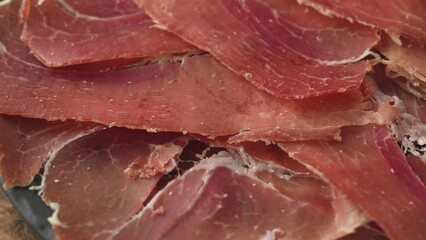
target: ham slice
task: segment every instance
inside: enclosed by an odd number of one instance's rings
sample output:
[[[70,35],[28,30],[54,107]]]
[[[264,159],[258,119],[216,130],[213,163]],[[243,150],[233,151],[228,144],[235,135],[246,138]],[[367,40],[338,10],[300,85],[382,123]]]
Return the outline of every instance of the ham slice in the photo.
[[[42,185],[43,198],[46,203],[56,210],[54,214],[50,219],[58,239],[109,239],[114,232],[142,208],[145,201],[163,175],[160,173],[149,178],[129,179],[123,172],[133,161],[148,163],[148,158],[152,151],[153,146],[170,143],[175,139],[176,135],[160,134],[150,134],[142,131],[113,128],[92,134],[71,143],[62,149],[53,157],[47,163]],[[167,154],[162,158],[170,158]]]
[[[56,67],[93,62],[130,58],[157,57],[167,55],[193,53],[200,51],[171,34],[153,27],[155,25],[131,0],[119,1],[112,0],[102,1],[101,5],[98,1],[88,1],[68,0],[46,0],[39,4],[37,0],[26,0],[25,23],[21,38],[30,48],[33,54],[45,65],[49,67]],[[101,12],[101,9],[105,9],[109,6],[115,6],[113,11]],[[98,11],[92,10],[100,7]]]
[[[387,77],[383,68],[376,68],[374,73],[372,76],[375,80],[383,93],[391,96],[390,101],[398,108],[400,113],[396,127],[395,132],[406,153],[409,153],[422,158],[424,160],[426,160],[426,156],[423,155],[426,151],[426,100],[419,98],[407,91],[399,84],[403,78],[402,77],[392,78]]]
[[[16,12],[20,3],[12,2],[0,9],[0,67],[2,76],[0,80],[0,113],[52,120],[74,119],[80,121],[91,121],[113,126],[161,131],[186,132],[212,137],[239,134],[231,140],[235,142],[265,139],[270,141],[302,139],[338,139],[340,126],[364,124],[372,122],[383,123],[392,122],[394,114],[393,107],[384,106],[377,109],[367,90],[361,89],[341,94],[334,94],[314,99],[294,101],[281,100],[259,90],[225,67],[208,54],[199,56],[172,59],[146,65],[129,66],[115,71],[103,71],[67,69],[47,69],[28,53],[28,49],[19,41],[20,26],[16,22]]]
[[[49,122],[42,120],[30,119],[19,117],[0,115],[0,130],[1,134],[0,143],[0,174],[5,182],[3,187],[8,188],[16,186],[25,186],[29,185],[35,176],[40,170],[44,161],[55,155],[62,147],[75,140],[86,135],[104,128],[104,126],[93,123],[85,123],[72,121],[60,122]]]
[[[261,170],[261,165],[250,174],[250,170],[239,166],[237,160],[228,153],[222,152],[212,157],[204,160],[168,185],[154,197],[146,207],[134,219],[115,234],[113,239],[278,239],[333,239],[349,232],[366,220],[361,213],[341,195],[337,195],[326,186],[320,187],[315,179],[306,179],[299,181],[297,176],[287,178],[282,176],[280,170],[270,172],[266,169]],[[287,194],[285,184],[291,184],[294,179],[294,183],[305,190],[291,194]],[[317,193],[315,200],[304,200],[312,191]],[[261,174],[270,178],[264,181],[254,175]],[[342,221],[339,216],[349,217]],[[324,205],[323,199],[327,199]]]
[[[426,57],[426,48],[422,47],[418,44],[407,41],[403,41],[403,46],[398,46],[390,38],[383,38],[378,48],[380,51],[388,60],[386,67],[389,76],[395,78],[395,81],[402,87],[416,96],[416,97],[426,99],[426,61],[424,60]],[[404,78],[397,78],[401,76]]]
[[[343,1],[339,0],[297,0],[299,3],[313,7],[328,16],[337,16],[347,19],[352,22],[358,22],[370,26],[382,29],[388,33],[395,41],[400,43],[399,37],[402,35],[412,38],[422,44],[426,44],[426,2],[422,0],[394,0],[390,1],[374,0],[347,0]]]
[[[413,155],[409,155],[407,158],[411,168],[412,168],[415,173],[423,183],[424,184],[426,185],[426,165],[424,161],[418,157]]]
[[[331,143],[319,141],[295,142],[282,143],[281,147],[297,160],[321,174],[353,201],[357,203],[370,217],[380,225],[391,239],[397,240],[402,239],[425,239],[426,233],[424,226],[426,222],[426,188],[415,175],[409,166],[390,131],[387,126],[368,125],[364,126],[343,128],[342,133],[343,142],[337,143]]]
[[[206,0],[202,1],[192,0],[174,0],[170,1],[148,0],[136,0],[151,17],[166,29],[198,47],[211,53],[228,67],[245,78],[258,87],[278,97],[288,99],[296,99],[352,90],[359,87],[364,77],[365,72],[369,70],[369,63],[357,61],[367,55],[369,51],[378,41],[378,36],[373,30],[337,19],[330,19],[321,15],[316,12],[300,6],[293,0],[272,0],[264,1],[248,0],[244,1],[230,0]]]

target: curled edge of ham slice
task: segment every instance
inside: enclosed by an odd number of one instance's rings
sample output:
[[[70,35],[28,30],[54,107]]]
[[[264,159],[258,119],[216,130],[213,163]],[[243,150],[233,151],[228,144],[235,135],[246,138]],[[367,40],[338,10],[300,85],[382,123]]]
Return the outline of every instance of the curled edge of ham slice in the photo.
[[[292,157],[327,179],[351,200],[367,213],[378,225],[382,227],[386,234],[395,240],[412,239],[420,240],[426,238],[426,231],[424,227],[426,219],[426,188],[412,171],[390,130],[387,126],[371,125],[346,127],[342,131],[342,142],[336,143],[329,143],[321,141],[291,142],[279,144]]]
[[[352,22],[357,22],[365,25],[384,30],[395,43],[401,46],[401,35],[408,37],[423,45],[426,44],[426,3],[422,0],[395,0],[391,1],[373,0],[347,0],[343,1],[337,0],[297,0],[300,4],[309,6],[314,8],[326,16],[334,16],[346,19]]]
[[[44,201],[56,211],[49,219],[58,238],[63,240],[74,239],[110,239],[115,230],[132,218],[143,206],[144,201],[148,198],[160,179],[165,174],[159,173],[149,178],[130,179],[124,174],[124,170],[133,162],[148,163],[149,156],[152,152],[152,144],[168,143],[174,140],[176,135],[146,133],[145,131],[114,128],[94,133],[70,143],[58,152],[47,162],[41,186],[41,193]],[[170,159],[165,154],[163,158]]]
[[[154,27],[155,23],[141,10],[134,4],[132,13],[128,6],[134,3],[130,0],[126,0],[126,4],[121,3],[115,7],[125,7],[126,12],[117,16],[115,12],[108,16],[93,16],[81,13],[74,6],[84,9],[97,8],[99,3],[95,1],[88,1],[84,4],[76,3],[72,0],[46,0],[42,1],[32,0],[25,0],[22,15],[24,19],[24,27],[22,32],[21,39],[30,48],[32,53],[45,65],[49,67],[61,67],[79,64],[121,59],[138,58],[156,58],[168,55],[198,53],[202,51],[169,33]],[[112,0],[103,4],[111,5]]]
[[[329,207],[296,198],[305,195],[304,191],[287,196],[284,189],[281,193],[275,186],[283,181],[288,181],[285,177],[280,178],[280,171],[262,171],[262,163],[257,168],[253,168],[252,174],[262,172],[264,177],[270,175],[270,183],[261,180],[260,176],[249,175],[250,170],[240,166],[237,159],[232,155],[226,152],[222,152],[207,159],[202,160],[199,164],[174,180],[155,196],[145,208],[131,221],[116,232],[113,239],[191,239],[195,238],[212,239],[223,239],[231,237],[237,239],[257,239],[271,237],[276,237],[284,239],[324,239],[335,238],[347,234],[366,221],[365,216],[342,195],[331,196],[333,203],[328,202]],[[330,188],[314,188],[323,195],[328,196]],[[348,218],[339,219],[339,213]],[[309,227],[309,231],[305,231],[304,226]],[[239,227],[232,227],[236,222]],[[300,184],[310,183],[301,181]],[[289,210],[293,214],[286,214]]]
[[[105,128],[105,126],[94,123],[90,123],[70,121],[62,122],[58,121],[54,122],[50,122],[43,120],[23,118],[24,117],[0,115],[0,130],[1,134],[0,141],[0,171],[0,175],[4,180],[3,188],[10,188],[16,186],[25,186],[29,185],[42,168],[42,164],[66,145],[82,137]]]
[[[383,62],[386,64],[386,69],[388,76],[393,78],[395,82],[403,88],[419,98],[426,99],[426,46],[421,46],[408,40],[404,40],[402,46],[399,46],[393,42],[389,37],[383,37],[378,47],[378,49],[388,60]]]
[[[391,125],[395,134],[400,142],[405,153],[414,155],[421,158],[426,162],[426,157],[424,154],[426,150],[426,100],[415,96],[408,91],[399,84],[403,79],[403,77],[393,78],[387,76],[384,67],[377,67],[371,76],[377,84],[380,92],[377,92],[378,95],[382,95],[381,101],[390,103],[399,109],[399,114],[396,122]]]
[[[274,32],[275,28],[268,29],[268,24],[277,20],[275,16],[282,13],[272,8],[265,10],[254,1],[184,1],[175,0],[171,1],[142,0],[137,2],[142,6],[149,16],[159,23],[162,27],[200,48],[211,53],[232,70],[259,88],[277,97],[287,99],[299,99],[349,91],[359,88],[366,72],[370,70],[370,63],[362,61],[349,64],[338,64],[331,66],[322,65],[301,56],[298,49],[306,49],[298,44],[311,47],[318,44],[306,44],[300,41],[301,36],[294,37],[294,34],[299,33],[303,35],[306,26],[290,30],[276,31],[278,33],[288,32],[285,37],[276,38]],[[318,18],[315,22],[319,31],[317,38],[310,36],[313,40],[322,38],[321,33],[329,31],[330,19],[320,16],[314,12],[310,12]],[[366,44],[361,52],[366,52],[378,42],[378,36],[363,38],[359,41]],[[337,37],[347,38],[349,42],[354,39],[351,31],[351,34]],[[265,18],[265,14],[269,14],[271,17]],[[324,22],[325,27],[320,26]],[[372,29],[372,35],[376,34]],[[335,61],[337,64],[340,59]],[[342,21],[338,19],[334,21]],[[333,36],[333,32],[329,33]]]

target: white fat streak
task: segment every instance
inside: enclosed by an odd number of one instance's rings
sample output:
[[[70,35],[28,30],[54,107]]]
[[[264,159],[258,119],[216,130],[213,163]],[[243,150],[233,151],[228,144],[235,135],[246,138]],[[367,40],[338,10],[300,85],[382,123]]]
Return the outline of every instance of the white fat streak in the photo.
[[[365,50],[360,56],[356,57],[357,56],[349,58],[336,61],[321,60],[313,58],[308,58],[310,59],[317,62],[322,65],[330,66],[334,66],[347,64],[357,62],[363,59],[368,56],[372,56],[376,59],[381,59],[380,55],[374,52],[369,49]]]
[[[12,1],[13,0],[2,0],[4,1],[0,2],[0,7],[10,4]]]
[[[104,19],[96,16],[95,16],[83,14],[77,11],[71,6],[63,0],[57,0],[67,11],[71,13],[78,18],[80,18],[90,20],[101,20]],[[39,4],[40,6],[40,2],[44,2],[46,0],[39,0]]]
[[[275,228],[271,230],[267,230],[264,236],[261,237],[260,240],[275,240],[277,239],[276,234],[279,233],[283,233],[285,232],[281,229],[279,228]]]
[[[360,209],[347,198],[347,196],[335,188],[334,189],[334,204],[331,204],[335,210],[336,214],[334,220],[335,224],[340,228],[335,228],[335,232],[336,231],[332,237],[334,239],[338,239],[354,232],[359,227],[368,223],[370,220],[366,213]]]
[[[51,224],[53,226],[58,226],[63,228],[67,228],[70,227],[66,224],[60,221],[58,217],[60,207],[59,204],[55,203],[50,203],[48,204],[51,209],[55,211],[54,212],[51,217],[48,218],[48,220]]]
[[[30,187],[30,190],[39,190],[38,194],[43,197],[43,191],[46,185],[45,183],[46,179],[46,177],[52,164],[52,163],[57,156],[61,149],[63,149],[65,146],[78,139],[85,136],[97,131],[97,129],[91,129],[90,131],[84,132],[75,136],[76,137],[72,138],[65,142],[60,146],[53,150],[45,164],[45,169],[42,177],[42,181],[40,186],[34,186]],[[61,222],[58,217],[60,207],[59,203],[51,202],[48,201],[43,198],[44,202],[54,211],[51,217],[48,218],[49,222],[54,226],[58,226],[66,228],[68,227],[67,224]]]
[[[46,1],[44,0],[38,0],[37,5],[40,6]]]
[[[401,35],[393,32],[391,31],[386,31],[386,32],[393,42],[397,45],[401,47],[402,46]]]

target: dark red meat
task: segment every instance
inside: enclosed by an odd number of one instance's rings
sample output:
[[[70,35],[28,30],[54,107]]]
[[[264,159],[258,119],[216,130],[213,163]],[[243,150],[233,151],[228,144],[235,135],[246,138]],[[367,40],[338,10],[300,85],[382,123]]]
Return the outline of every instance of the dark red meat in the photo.
[[[238,165],[237,160],[227,153],[224,152],[205,160],[171,183],[154,197],[141,213],[115,235],[114,239],[263,239],[322,239],[333,239],[350,232],[365,221],[364,215],[341,195],[333,191],[322,181],[314,178],[299,179],[298,176],[282,176],[280,169],[268,168],[262,169],[262,165],[255,167],[251,171]],[[293,191],[289,187],[292,183],[305,191]],[[316,193],[312,199],[305,197],[312,193]],[[267,179],[262,181],[260,175]]]
[[[311,6],[315,8],[326,15],[331,15],[341,17],[347,19],[352,22],[357,22],[382,29],[388,33],[397,41],[400,35],[404,35],[416,40],[422,44],[426,44],[426,2],[422,0],[394,0],[390,1],[374,0],[298,0],[299,3]]]
[[[37,0],[27,0],[25,23],[21,38],[30,48],[33,54],[47,66],[56,67],[115,59],[151,57],[159,57],[167,55],[200,52],[196,48],[169,33],[154,27],[155,23],[130,0],[120,1],[111,0],[99,1],[55,0],[45,0],[39,5]],[[104,13],[101,9],[110,9]]]
[[[258,87],[278,97],[289,99],[301,99],[306,97],[323,95],[355,89],[359,87],[369,66],[366,62],[356,62],[361,58],[376,44],[379,38],[373,30],[357,25],[350,24],[342,20],[332,19],[322,16],[316,12],[300,6],[294,0],[270,0],[266,1],[248,0],[244,1],[230,0],[175,0],[169,1],[147,0],[135,1],[141,4],[149,15],[165,28],[202,49],[210,52],[232,70],[241,75]]]
[[[176,135],[158,134],[150,134],[143,131],[114,128],[89,135],[73,142],[66,146],[48,161],[43,179],[43,200],[57,211],[50,219],[58,239],[108,239],[120,226],[124,224],[143,207],[143,203],[148,197],[163,174],[158,174],[149,178],[130,179],[122,172],[133,162],[147,163],[153,147],[162,144],[168,144],[175,139]]]
[[[425,239],[426,233],[424,226],[426,222],[426,188],[415,175],[409,166],[402,152],[398,146],[388,127],[384,126],[367,125],[365,126],[344,128],[341,143],[331,143],[318,141],[296,142],[283,143],[281,147],[288,152],[291,156],[319,172],[353,201],[366,211],[368,215],[382,227],[388,236],[395,240],[410,239]]]
[[[388,122],[393,120],[393,111],[391,106],[376,109],[370,98],[369,94],[361,90],[352,91],[345,94],[335,94],[314,99],[291,101],[281,100],[259,90],[229,70],[209,55],[175,59],[176,61],[164,61],[144,66],[135,66],[113,71],[100,71],[53,69],[48,69],[41,65],[28,51],[18,38],[21,29],[16,21],[19,2],[14,2],[0,9],[0,67],[2,71],[0,95],[0,113],[53,120],[75,119],[81,121],[95,121],[106,125],[162,131],[189,132],[212,137],[242,133],[232,138],[233,142],[263,139],[270,140],[319,139],[338,139],[339,128],[346,125],[363,124],[374,122]]]
[[[104,126],[93,123],[85,123],[72,121],[60,122],[48,122],[44,120],[28,119],[26,118],[0,115],[0,175],[5,181],[4,187],[9,188],[15,186],[25,186],[30,184],[36,174],[38,174],[44,161],[55,155],[60,149],[74,140],[96,131],[103,129]]]

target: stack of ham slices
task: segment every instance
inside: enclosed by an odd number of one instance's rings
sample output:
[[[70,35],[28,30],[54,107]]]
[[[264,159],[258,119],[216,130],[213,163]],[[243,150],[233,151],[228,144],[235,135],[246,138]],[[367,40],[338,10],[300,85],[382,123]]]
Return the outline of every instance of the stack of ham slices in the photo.
[[[426,72],[426,0],[174,0],[2,0],[0,4],[0,175],[5,181],[5,188],[30,185],[36,175],[42,174],[42,184],[37,187],[44,201],[55,211],[50,220],[58,239],[124,240],[211,239],[363,240],[367,239],[426,240]]]

